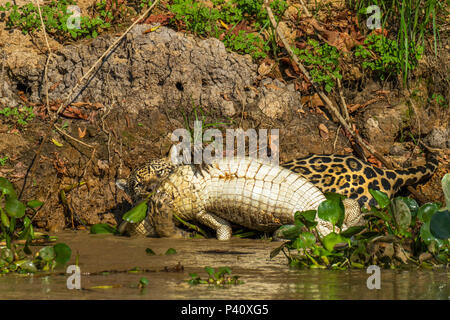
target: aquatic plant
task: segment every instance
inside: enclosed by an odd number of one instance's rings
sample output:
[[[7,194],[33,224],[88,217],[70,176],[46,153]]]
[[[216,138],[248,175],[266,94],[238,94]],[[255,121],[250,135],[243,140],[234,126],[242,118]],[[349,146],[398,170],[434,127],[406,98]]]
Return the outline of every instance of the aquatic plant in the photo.
[[[245,283],[241,280],[239,280],[239,276],[235,275],[231,276],[232,272],[230,267],[221,267],[216,271],[211,267],[207,266],[203,269],[208,273],[208,280],[203,279],[196,273],[189,273],[190,278],[187,282],[192,285],[207,284],[218,286],[230,285],[231,284],[236,285]]]
[[[26,214],[26,210],[34,211],[43,205],[43,201],[33,200],[24,203],[18,199],[17,194],[11,182],[4,178],[0,177],[0,239],[0,274],[4,274],[12,272],[25,273],[32,273],[39,270],[46,271],[51,271],[58,265],[63,265],[67,263],[71,256],[71,250],[65,243],[59,243],[52,246],[46,246],[41,249],[34,258],[30,257],[32,253],[29,247],[34,240],[43,240],[45,243],[55,239],[44,235],[35,233],[32,224],[31,220]]]
[[[327,200],[321,204],[317,210],[295,213],[295,224],[283,226],[275,233],[280,237],[289,240],[270,253],[271,258],[283,252],[287,258],[290,265],[302,268],[327,268],[334,269],[363,268],[369,265],[376,264],[389,268],[393,268],[410,263],[426,267],[442,264],[448,264],[450,256],[448,234],[450,230],[449,215],[448,209],[439,209],[439,203],[427,203],[420,207],[415,200],[403,197],[397,197],[391,200],[382,192],[375,190],[369,190],[379,207],[363,213],[365,223],[361,226],[355,226],[341,232],[333,232],[322,238],[317,233],[315,220],[316,214],[322,219],[328,221],[337,227],[341,227],[344,217],[344,213],[342,200],[344,197],[337,194],[326,194]]]

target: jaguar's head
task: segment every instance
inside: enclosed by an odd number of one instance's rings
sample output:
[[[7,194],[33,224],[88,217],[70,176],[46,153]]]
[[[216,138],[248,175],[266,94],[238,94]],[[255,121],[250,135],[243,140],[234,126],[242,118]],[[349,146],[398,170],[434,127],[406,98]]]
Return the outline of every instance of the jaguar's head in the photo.
[[[131,198],[134,204],[135,203],[143,199],[156,189],[160,182],[172,172],[175,166],[171,162],[166,159],[155,159],[144,165],[133,170],[127,179],[116,179],[116,186],[127,193]]]

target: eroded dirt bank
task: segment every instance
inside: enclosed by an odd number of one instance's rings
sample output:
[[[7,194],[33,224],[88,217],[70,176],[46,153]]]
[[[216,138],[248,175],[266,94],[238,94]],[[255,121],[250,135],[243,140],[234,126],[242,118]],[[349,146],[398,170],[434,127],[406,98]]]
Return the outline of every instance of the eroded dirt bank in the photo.
[[[306,103],[315,97],[301,97],[295,82],[263,77],[258,72],[258,67],[249,57],[226,51],[222,42],[216,39],[201,40],[163,27],[148,33],[149,25],[137,25],[119,44],[76,96],[74,102],[66,109],[57,125],[60,130],[83,142],[79,143],[56,130],[52,131],[32,174],[28,177],[22,198],[28,199],[36,198],[46,203],[34,218],[36,226],[54,231],[102,222],[116,224],[119,214],[130,207],[127,200],[114,184],[115,178],[127,176],[131,169],[149,159],[166,155],[171,145],[170,135],[173,130],[185,127],[185,119],[192,125],[195,110],[203,110],[206,123],[227,122],[227,128],[280,128],[280,160],[284,161],[311,153],[351,153],[350,143],[328,113],[317,103]],[[8,156],[8,161],[0,167],[0,174],[11,180],[19,190],[41,140],[49,129],[50,114],[56,111],[76,83],[118,36],[111,34],[65,46],[54,44],[55,55],[48,67],[49,111],[45,105],[46,97],[44,70],[46,59],[39,46],[17,30],[1,30],[0,107],[32,107],[36,117],[25,125],[18,127],[8,118],[0,117],[0,157]],[[441,167],[427,186],[420,188],[430,200],[441,200],[440,179],[448,170],[448,149],[449,145],[448,114],[442,107],[427,104],[427,87],[419,82],[413,111],[410,103],[394,88],[369,81],[360,89],[349,89],[345,91],[347,103],[362,104],[376,95],[375,101],[357,110],[353,115],[361,134],[381,152],[406,165],[424,163],[410,142],[402,143],[395,142],[411,131],[436,148],[441,160]],[[67,205],[61,203],[60,192],[63,188],[82,181],[87,183],[67,193]]]

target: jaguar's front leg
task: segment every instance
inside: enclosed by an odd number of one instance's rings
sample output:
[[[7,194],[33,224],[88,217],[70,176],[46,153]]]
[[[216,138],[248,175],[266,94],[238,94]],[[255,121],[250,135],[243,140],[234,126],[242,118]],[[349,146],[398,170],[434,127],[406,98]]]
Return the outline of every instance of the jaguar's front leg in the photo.
[[[179,238],[187,238],[190,234],[176,227],[173,217],[173,206],[172,201],[167,201],[167,199],[161,199],[154,201],[149,201],[148,215],[147,217],[149,225],[154,229],[154,233],[160,237]]]

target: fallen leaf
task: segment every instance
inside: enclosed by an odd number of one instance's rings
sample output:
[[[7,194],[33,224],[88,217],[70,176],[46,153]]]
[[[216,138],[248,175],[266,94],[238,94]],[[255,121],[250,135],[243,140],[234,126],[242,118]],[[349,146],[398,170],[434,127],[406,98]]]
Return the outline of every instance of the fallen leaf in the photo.
[[[220,19],[219,18],[219,23],[227,30],[229,30],[229,26]]]
[[[80,139],[84,138],[85,134],[86,136],[87,128],[83,128],[85,129],[83,131],[79,126],[78,128],[78,135]]]
[[[318,94],[316,93],[312,96],[311,101],[311,105],[316,108],[319,107],[324,106],[324,104],[322,100]]]
[[[54,144],[58,147],[63,147],[63,144],[57,141],[56,139],[52,138],[51,140],[53,143]]]
[[[320,123],[322,124],[318,124],[320,125],[318,126],[321,131],[323,131],[328,134],[329,132],[327,128],[324,124]]]
[[[381,161],[376,158],[375,156],[371,155],[367,158],[367,161],[377,167],[382,167],[382,165]]]
[[[327,140],[329,137],[329,132],[327,128],[324,124],[320,123],[322,124],[319,124],[318,129],[319,127],[319,133],[321,137],[325,140]]]

